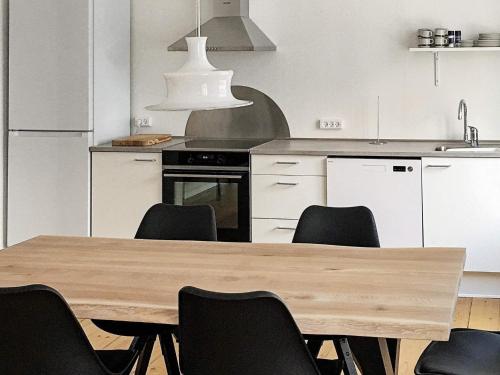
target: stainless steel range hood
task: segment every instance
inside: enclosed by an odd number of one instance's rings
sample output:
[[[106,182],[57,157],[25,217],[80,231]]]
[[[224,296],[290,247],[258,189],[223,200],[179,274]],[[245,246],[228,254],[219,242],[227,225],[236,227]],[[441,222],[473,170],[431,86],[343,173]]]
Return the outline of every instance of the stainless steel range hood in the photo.
[[[207,51],[274,51],[278,48],[249,17],[249,0],[213,0],[213,11],[214,17],[201,26],[201,35],[208,37],[207,46]],[[168,47],[168,51],[187,51],[187,45],[184,37]],[[196,36],[196,30],[185,36],[187,37]]]

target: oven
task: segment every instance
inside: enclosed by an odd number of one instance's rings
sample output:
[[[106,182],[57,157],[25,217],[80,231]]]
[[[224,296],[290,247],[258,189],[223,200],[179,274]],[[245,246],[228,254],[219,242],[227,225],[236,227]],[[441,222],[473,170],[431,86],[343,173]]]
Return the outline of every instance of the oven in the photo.
[[[250,242],[250,194],[249,153],[221,152],[203,152],[163,151],[163,203],[179,205],[209,205],[214,208],[216,217],[218,240],[234,242]]]

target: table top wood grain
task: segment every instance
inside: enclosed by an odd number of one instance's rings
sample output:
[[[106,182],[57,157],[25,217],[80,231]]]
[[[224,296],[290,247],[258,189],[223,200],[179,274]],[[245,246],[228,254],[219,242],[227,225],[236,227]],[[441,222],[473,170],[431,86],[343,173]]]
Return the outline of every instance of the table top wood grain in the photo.
[[[408,339],[448,340],[465,258],[465,248],[370,249],[301,244],[267,244],[129,240],[91,238],[41,236],[0,251],[0,287],[17,286],[38,283],[53,287],[62,293],[78,318],[87,318],[176,324],[178,320],[177,305],[178,289],[188,285],[219,292],[238,292],[265,290],[278,294],[286,303],[304,334],[333,334]]]

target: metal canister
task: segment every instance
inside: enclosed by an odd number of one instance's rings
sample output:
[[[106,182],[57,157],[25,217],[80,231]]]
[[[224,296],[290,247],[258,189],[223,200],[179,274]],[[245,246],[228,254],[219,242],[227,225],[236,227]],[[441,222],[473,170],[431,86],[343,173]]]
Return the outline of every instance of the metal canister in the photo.
[[[456,32],[455,30],[455,46],[459,47],[461,46],[462,38],[462,34],[461,30],[457,30]]]
[[[448,47],[451,48],[455,47],[456,43],[456,36],[455,31],[449,31],[448,34]]]

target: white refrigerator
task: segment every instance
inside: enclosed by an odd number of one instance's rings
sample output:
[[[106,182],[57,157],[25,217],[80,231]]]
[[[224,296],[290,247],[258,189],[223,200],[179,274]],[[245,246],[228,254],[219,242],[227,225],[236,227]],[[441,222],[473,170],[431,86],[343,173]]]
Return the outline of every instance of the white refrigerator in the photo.
[[[9,115],[8,158],[7,241],[9,246],[41,234],[54,235],[90,235],[90,147],[130,133],[130,2],[126,0],[10,0],[9,15]]]

